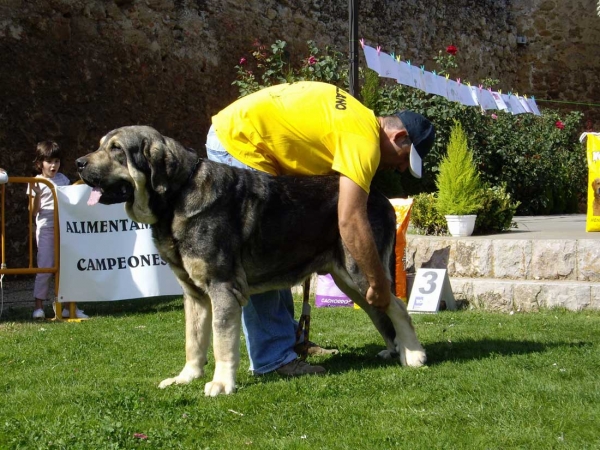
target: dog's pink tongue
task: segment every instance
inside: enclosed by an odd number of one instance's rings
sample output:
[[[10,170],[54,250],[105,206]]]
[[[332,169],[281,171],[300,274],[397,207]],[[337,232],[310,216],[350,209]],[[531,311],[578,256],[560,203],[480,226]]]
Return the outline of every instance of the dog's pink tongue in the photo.
[[[100,188],[94,187],[91,192],[90,196],[87,202],[88,206],[93,206],[97,204],[98,203],[101,196],[101,192]]]

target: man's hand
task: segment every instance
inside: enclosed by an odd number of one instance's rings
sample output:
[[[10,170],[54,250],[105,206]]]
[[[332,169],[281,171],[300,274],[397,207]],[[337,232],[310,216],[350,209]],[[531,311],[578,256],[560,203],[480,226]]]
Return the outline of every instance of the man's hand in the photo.
[[[380,289],[374,289],[371,285],[367,291],[366,298],[368,303],[380,311],[385,312],[387,309],[391,301],[391,293],[389,283],[386,283],[389,285],[385,285]]]

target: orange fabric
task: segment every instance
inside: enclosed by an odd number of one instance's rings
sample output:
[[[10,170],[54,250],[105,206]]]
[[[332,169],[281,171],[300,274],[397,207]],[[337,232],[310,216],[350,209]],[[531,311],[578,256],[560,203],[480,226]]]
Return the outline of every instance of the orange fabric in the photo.
[[[396,214],[396,238],[395,253],[396,257],[395,262],[395,293],[397,297],[408,303],[407,293],[406,272],[404,263],[404,259],[407,240],[406,239],[406,234],[410,220],[410,214],[413,202],[413,199],[409,198],[407,199],[390,199]]]

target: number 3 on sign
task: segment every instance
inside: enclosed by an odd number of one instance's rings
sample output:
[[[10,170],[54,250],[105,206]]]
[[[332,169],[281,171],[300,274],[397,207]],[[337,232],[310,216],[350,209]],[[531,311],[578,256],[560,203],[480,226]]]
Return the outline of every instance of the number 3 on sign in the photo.
[[[446,302],[447,309],[451,310],[455,310],[456,306],[450,283],[446,269],[418,269],[413,285],[407,309],[411,312],[425,312],[434,313],[438,311],[442,299]]]

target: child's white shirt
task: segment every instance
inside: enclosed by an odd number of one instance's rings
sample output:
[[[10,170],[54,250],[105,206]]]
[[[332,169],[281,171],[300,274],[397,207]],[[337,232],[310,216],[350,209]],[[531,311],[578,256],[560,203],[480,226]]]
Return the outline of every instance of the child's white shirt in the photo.
[[[43,226],[53,226],[54,222],[54,199],[50,188],[45,183],[38,183],[41,190],[40,199],[40,209],[36,218],[36,224],[38,227]],[[41,175],[37,175],[36,178],[41,178],[49,181],[56,186],[66,186],[70,184],[69,179],[62,173],[58,172],[53,178],[47,178]],[[28,184],[27,193],[30,194],[30,187]],[[35,190],[31,194],[36,195]]]

